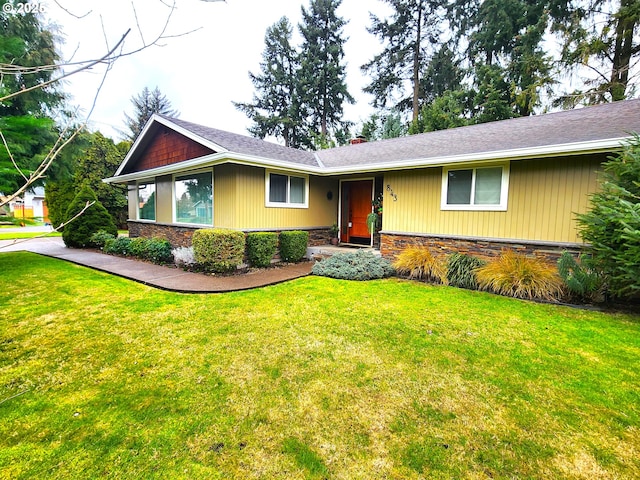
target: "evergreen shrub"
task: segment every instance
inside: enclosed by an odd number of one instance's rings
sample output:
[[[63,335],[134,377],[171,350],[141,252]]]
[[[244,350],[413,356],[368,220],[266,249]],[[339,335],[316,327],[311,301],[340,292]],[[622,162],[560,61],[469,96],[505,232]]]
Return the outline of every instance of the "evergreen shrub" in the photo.
[[[271,261],[277,250],[277,242],[278,238],[276,233],[272,232],[253,232],[248,234],[246,238],[247,256],[250,265],[256,267],[265,267],[270,266]]]
[[[306,255],[307,248],[309,237],[309,233],[306,231],[284,231],[279,234],[280,252],[280,256],[283,262],[300,262]]]
[[[409,278],[446,284],[447,280],[445,267],[439,259],[433,256],[430,250],[426,247],[415,246],[411,246],[404,249],[398,256],[393,265],[399,275],[407,275]]]
[[[563,283],[558,273],[556,266],[538,258],[528,257],[510,250],[505,250],[499,257],[476,269],[476,272],[479,288],[499,294],[525,299],[541,299],[551,301],[557,301],[563,293]]]
[[[103,249],[107,240],[116,238],[113,235],[103,230],[100,230],[92,235],[90,238],[90,245],[100,249]]]
[[[574,257],[570,252],[564,251],[558,260],[558,271],[570,295],[580,301],[598,301],[602,300],[602,292],[604,284],[603,277],[594,267],[592,258],[588,255]]]
[[[487,263],[483,260],[472,255],[455,253],[448,256],[447,261],[447,278],[449,285],[461,288],[472,289],[478,289],[478,284],[475,270]]]
[[[640,298],[640,136],[634,134],[633,140],[629,142],[618,156],[610,158],[603,166],[600,189],[590,197],[590,208],[587,213],[577,215],[580,235],[587,245],[587,251],[590,255],[595,266],[606,278],[607,288],[612,295],[621,298]]]
[[[128,237],[118,237],[106,240],[103,250],[103,252],[108,254],[117,255],[127,256],[131,255],[131,239]]]
[[[194,257],[197,263],[201,264],[205,270],[218,273],[222,273],[231,271],[237,268],[243,261],[245,246],[245,236],[243,232],[233,230],[215,229],[204,229],[195,231],[192,238],[192,244],[194,252]]]
[[[114,236],[117,236],[117,228],[111,216],[105,208],[97,199],[96,195],[89,187],[85,185],[80,190],[69,205],[65,215],[65,221],[68,221],[78,214],[87,204],[87,202],[95,202],[79,216],[65,226],[63,233],[63,241],[67,247],[76,248],[84,248],[92,246],[91,242],[91,238],[93,234],[101,230]]]
[[[315,275],[348,280],[357,280],[361,281],[391,277],[394,273],[394,268],[388,260],[376,255],[369,251],[359,250],[354,252],[336,254],[317,263],[312,268],[312,273]]]

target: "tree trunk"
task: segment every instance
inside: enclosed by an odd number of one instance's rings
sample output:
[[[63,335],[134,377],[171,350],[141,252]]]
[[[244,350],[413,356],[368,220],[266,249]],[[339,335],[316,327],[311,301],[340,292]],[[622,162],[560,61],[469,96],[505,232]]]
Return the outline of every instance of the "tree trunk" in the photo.
[[[631,7],[630,3],[636,0],[623,0],[620,6],[619,15],[616,24],[616,28],[615,45],[609,90],[613,101],[623,100],[626,96],[631,58],[633,53],[633,34],[636,26],[636,22],[634,18],[626,17],[620,13],[623,10]]]
[[[412,105],[413,113],[412,122],[417,122],[419,114],[419,81],[421,38],[421,34],[423,7],[423,2],[419,1],[417,6],[418,10],[416,41],[415,39],[413,58],[413,100]]]

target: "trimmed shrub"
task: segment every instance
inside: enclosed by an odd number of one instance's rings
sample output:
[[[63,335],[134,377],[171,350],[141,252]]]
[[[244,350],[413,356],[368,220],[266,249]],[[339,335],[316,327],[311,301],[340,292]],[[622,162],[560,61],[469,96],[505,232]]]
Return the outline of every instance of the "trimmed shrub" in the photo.
[[[146,240],[144,254],[144,258],[154,263],[159,264],[171,263],[173,261],[173,257],[171,245],[167,239],[161,238],[151,238]]]
[[[447,263],[447,277],[449,285],[469,289],[478,289],[478,284],[475,270],[480,267],[486,264],[485,260],[466,254],[455,253],[448,256]]]
[[[430,250],[426,247],[411,246],[404,249],[398,256],[393,265],[399,275],[406,275],[412,279],[416,279],[438,283],[447,283],[446,270],[442,262],[431,254]]]
[[[89,244],[97,248],[103,249],[107,240],[116,238],[113,235],[103,230],[101,230],[91,235]]]
[[[146,259],[146,253],[147,239],[143,237],[138,237],[130,239],[129,247],[129,255],[142,259]]]
[[[246,239],[247,255],[250,265],[257,267],[265,267],[270,266],[271,261],[277,250],[277,234],[272,232],[252,232],[247,235]]]
[[[194,252],[194,257],[197,263],[201,264],[206,270],[218,273],[228,272],[234,270],[242,263],[245,249],[245,236],[243,232],[233,230],[221,229],[203,229],[194,231],[192,239],[192,244]]]
[[[104,246],[103,251],[108,254],[127,256],[131,255],[131,239],[127,237],[117,237],[112,239],[107,239]]]
[[[532,258],[515,252],[510,249],[502,253],[500,257],[478,268],[476,272],[479,288],[499,294],[525,299],[542,299],[556,302],[562,293],[562,281],[555,266],[537,258]]]
[[[80,190],[68,207],[65,217],[65,221],[68,221],[79,213],[86,206],[88,202],[96,202],[84,211],[84,213],[66,225],[63,232],[63,241],[67,247],[76,248],[85,248],[92,245],[90,240],[93,234],[101,230],[114,236],[117,236],[117,228],[111,216],[105,208],[97,199],[96,195],[89,187],[85,185]]]
[[[558,272],[571,296],[580,300],[599,301],[603,300],[603,289],[604,283],[603,278],[600,274],[594,267],[591,257],[587,255],[575,258],[571,253],[564,251],[558,260]]]
[[[307,248],[309,237],[309,233],[306,231],[284,231],[279,234],[280,252],[280,256],[283,261],[288,262],[300,262],[306,255]]]
[[[388,277],[394,274],[394,268],[388,260],[376,255],[369,251],[360,250],[353,253],[339,253],[323,260],[315,264],[312,268],[312,274],[317,275],[340,279],[363,281]]]

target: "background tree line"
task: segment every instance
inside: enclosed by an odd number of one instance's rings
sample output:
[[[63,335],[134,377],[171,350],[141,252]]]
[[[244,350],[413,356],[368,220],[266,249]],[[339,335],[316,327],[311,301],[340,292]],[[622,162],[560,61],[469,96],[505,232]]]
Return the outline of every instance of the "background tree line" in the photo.
[[[142,127],[154,112],[177,116],[167,98],[156,87],[154,91],[146,88],[138,95],[131,98],[134,111],[133,116],[125,115],[125,124],[127,131],[121,132],[126,140],[117,144],[99,132],[89,132],[69,105],[68,98],[61,89],[61,81],[68,74],[63,67],[70,67],[72,74],[88,69],[99,63],[111,66],[120,56],[133,54],[151,46],[164,37],[167,24],[156,37],[128,50],[123,50],[122,43],[128,32],[124,34],[112,49],[87,61],[77,60],[67,65],[60,57],[57,43],[61,37],[54,27],[48,25],[44,17],[27,9],[19,10],[17,0],[7,0],[6,4],[14,6],[0,11],[0,209],[29,190],[46,183],[46,198],[52,223],[57,226],[71,218],[67,208],[84,186],[90,188],[105,207],[116,225],[126,226],[127,210],[126,186],[104,184],[101,179],[113,175]],[[163,7],[167,8],[167,22],[175,6],[164,2]]]
[[[383,49],[360,68],[371,78],[364,91],[372,95],[377,112],[364,122],[359,133],[371,140],[529,115],[551,108],[571,108],[579,104],[590,104],[621,100],[636,95],[639,40],[640,2],[635,0],[382,0],[390,6],[391,13],[386,19],[371,15],[369,31],[380,40]],[[317,148],[347,141],[350,124],[342,118],[344,103],[354,101],[346,86],[343,48],[346,40],[342,31],[347,22],[336,14],[342,0],[310,0],[308,9],[302,7],[302,22],[297,26],[303,43],[296,49],[291,43],[293,29],[286,16],[267,29],[260,73],[249,73],[256,90],[251,103],[235,103],[254,122],[249,133],[260,138],[272,136],[292,147]]]

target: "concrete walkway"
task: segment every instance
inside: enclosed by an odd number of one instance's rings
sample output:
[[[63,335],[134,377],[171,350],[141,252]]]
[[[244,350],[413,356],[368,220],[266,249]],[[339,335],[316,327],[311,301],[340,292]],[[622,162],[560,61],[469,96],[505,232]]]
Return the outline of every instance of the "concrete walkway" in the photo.
[[[309,275],[314,262],[305,262],[258,270],[243,274],[224,276],[207,275],[200,273],[186,272],[178,268],[158,265],[131,259],[104,254],[97,251],[67,248],[60,237],[31,239],[27,241],[0,241],[0,253],[15,251],[27,251],[67,261],[166,290],[185,293],[217,293],[251,289],[279,283]]]

